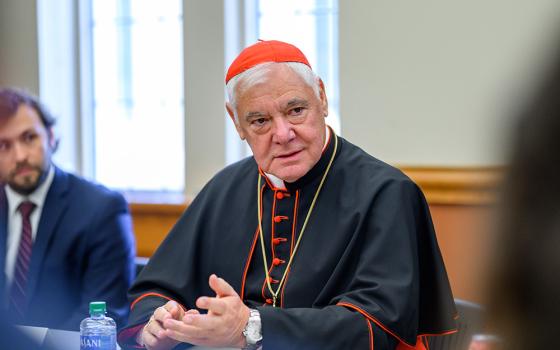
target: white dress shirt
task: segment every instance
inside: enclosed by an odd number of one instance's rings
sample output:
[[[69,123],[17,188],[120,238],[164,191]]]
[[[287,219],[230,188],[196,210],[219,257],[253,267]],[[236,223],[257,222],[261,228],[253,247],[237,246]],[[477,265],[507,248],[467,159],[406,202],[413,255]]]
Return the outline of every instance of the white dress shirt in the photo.
[[[36,190],[27,196],[22,195],[16,192],[6,184],[5,189],[8,205],[8,229],[6,257],[5,271],[6,279],[6,285],[8,292],[11,286],[21,237],[22,223],[22,216],[18,208],[21,203],[25,201],[30,201],[35,204],[35,208],[31,214],[30,219],[32,231],[32,240],[35,241],[38,226],[47,193],[52,183],[54,176],[54,166],[51,165],[45,180]]]

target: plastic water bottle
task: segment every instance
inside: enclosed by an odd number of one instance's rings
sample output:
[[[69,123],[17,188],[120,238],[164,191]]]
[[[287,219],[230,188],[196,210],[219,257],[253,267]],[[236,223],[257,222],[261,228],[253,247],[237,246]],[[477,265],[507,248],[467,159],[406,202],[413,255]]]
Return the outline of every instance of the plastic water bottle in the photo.
[[[106,303],[97,301],[98,302],[90,302],[89,309],[90,317],[84,319],[80,324],[80,350],[116,350],[116,322],[111,318],[106,316]]]

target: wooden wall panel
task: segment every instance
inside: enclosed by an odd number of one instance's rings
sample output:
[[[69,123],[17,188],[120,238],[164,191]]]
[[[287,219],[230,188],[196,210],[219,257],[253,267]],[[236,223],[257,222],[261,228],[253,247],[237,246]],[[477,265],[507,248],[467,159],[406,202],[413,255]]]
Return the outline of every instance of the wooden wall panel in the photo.
[[[503,169],[499,167],[401,167],[399,168],[418,184],[422,189],[427,199],[430,204],[465,205],[479,206],[495,203],[495,192],[502,173]]]
[[[486,262],[491,234],[492,206],[479,206],[445,205],[431,204],[430,208],[439,244],[449,277],[454,296],[458,298],[479,302],[483,301],[483,283],[487,265]]]
[[[448,274],[453,292],[455,297],[482,303],[488,254],[493,232],[491,226],[499,183],[503,172],[503,168],[496,167],[445,168],[431,167],[401,167],[401,169],[421,187],[429,204],[439,244]]]
[[[136,239],[137,255],[143,257],[150,257],[160,244],[186,208],[188,204],[148,204],[132,203],[130,206]]]

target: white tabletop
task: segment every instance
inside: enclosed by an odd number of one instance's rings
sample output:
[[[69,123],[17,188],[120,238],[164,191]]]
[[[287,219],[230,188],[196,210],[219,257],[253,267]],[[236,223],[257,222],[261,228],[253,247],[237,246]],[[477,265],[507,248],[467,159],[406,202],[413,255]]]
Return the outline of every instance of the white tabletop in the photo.
[[[41,345],[45,345],[47,344],[54,348],[62,350],[75,350],[80,348],[80,339],[79,332],[75,331],[69,331],[45,328],[43,327],[17,326],[20,330]],[[228,348],[211,348],[195,346],[190,349],[195,350],[235,350]],[[121,349],[117,344],[117,350]]]

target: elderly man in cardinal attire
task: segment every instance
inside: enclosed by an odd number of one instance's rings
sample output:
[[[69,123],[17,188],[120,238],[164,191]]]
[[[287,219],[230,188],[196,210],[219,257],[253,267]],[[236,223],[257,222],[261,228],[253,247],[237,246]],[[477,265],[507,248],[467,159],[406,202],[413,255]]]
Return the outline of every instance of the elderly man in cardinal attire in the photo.
[[[129,292],[131,311],[129,324],[119,335],[120,346],[161,350],[197,346],[271,350],[298,349],[312,350],[347,349],[426,349],[426,337],[455,331],[453,299],[425,199],[418,186],[400,171],[375,158],[335,133],[325,122],[328,106],[323,83],[315,74],[303,53],[293,45],[278,41],[260,41],[241,52],[228,69],[226,77],[228,100],[226,107],[240,137],[249,144],[253,155],[225,168],[212,178],[181,217],[140,275]]]

